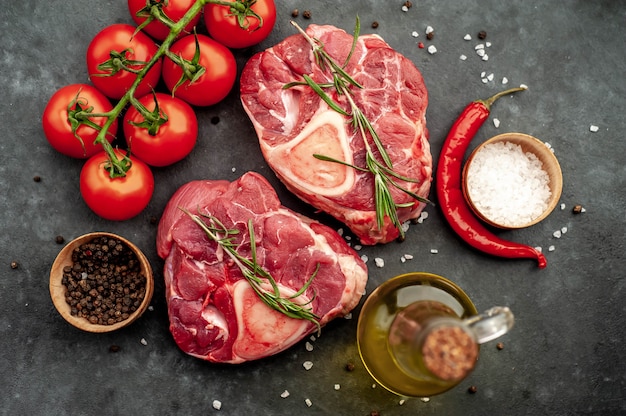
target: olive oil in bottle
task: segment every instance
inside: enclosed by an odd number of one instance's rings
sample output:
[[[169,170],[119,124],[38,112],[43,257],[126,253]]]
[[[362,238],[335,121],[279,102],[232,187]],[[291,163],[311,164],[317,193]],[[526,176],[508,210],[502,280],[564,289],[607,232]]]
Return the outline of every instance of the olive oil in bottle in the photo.
[[[512,324],[512,316],[507,308],[499,308],[495,313],[500,318],[503,313],[506,319],[493,320],[491,312],[487,315],[478,315],[476,309],[467,295],[457,285],[442,277],[427,273],[411,273],[395,277],[384,283],[371,294],[364,304],[359,317],[357,333],[357,343],[362,360],[370,375],[381,385],[393,393],[404,396],[424,397],[442,393],[456,385],[470,373],[478,359],[479,344],[505,333]],[[489,325],[480,325],[488,321]]]

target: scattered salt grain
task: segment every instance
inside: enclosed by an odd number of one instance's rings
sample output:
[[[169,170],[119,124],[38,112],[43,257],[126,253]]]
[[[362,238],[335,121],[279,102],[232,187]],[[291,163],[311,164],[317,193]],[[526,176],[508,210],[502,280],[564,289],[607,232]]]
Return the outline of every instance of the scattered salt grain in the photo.
[[[405,5],[403,5],[401,9],[403,12],[408,12],[409,8]]]
[[[486,217],[499,224],[507,226],[516,226],[525,224],[540,216],[548,206],[551,194],[549,186],[549,176],[543,169],[541,161],[532,153],[523,151],[521,146],[508,142],[501,142],[485,145],[476,153],[467,169],[467,187],[469,196],[475,206]]]
[[[313,351],[313,346],[310,342],[306,342],[305,345],[305,349],[310,352]]]
[[[311,361],[305,361],[303,364],[304,369],[308,371],[312,368],[313,364]]]
[[[468,41],[472,39],[471,35],[470,34],[467,34],[464,36],[464,40]]]
[[[400,399],[402,400],[399,400],[398,404],[401,406],[405,404],[406,400],[404,399]]]
[[[427,50],[431,55],[435,54],[437,52],[437,48],[434,45],[430,45]]]
[[[438,254],[438,249],[431,249],[430,252],[432,254]]]
[[[467,56],[463,54],[461,54],[459,58],[464,61],[467,59]]]
[[[561,229],[561,233],[563,234],[567,233],[568,229],[567,227],[562,227]]]
[[[480,76],[481,78],[485,78],[487,74],[485,71],[482,71]]]
[[[491,42],[486,42],[485,45],[487,47],[491,47]]]
[[[409,221],[405,221],[407,222],[402,223],[401,227],[404,233],[405,233],[409,230],[410,226],[410,222]]]
[[[358,245],[354,245],[354,250],[359,251],[362,249],[362,245],[356,244]]]
[[[221,401],[217,400],[213,400],[212,405],[212,407],[216,410],[220,410],[222,405]]]
[[[561,203],[560,205],[560,209],[563,210],[565,210],[566,206],[564,203]]]
[[[143,337],[140,341],[141,344],[145,346],[149,344],[148,343],[146,339],[144,338]]]
[[[432,26],[427,26],[425,30],[425,33],[428,34],[434,32],[434,30]]]
[[[236,169],[235,167],[232,167],[231,170],[233,173],[237,170]]]
[[[312,405],[312,401],[308,398],[305,399],[305,405],[306,403],[307,407],[311,407]]]
[[[427,403],[431,400],[430,399],[429,397],[424,397],[420,398],[421,401],[425,403]]]
[[[365,263],[367,263],[369,259],[367,255],[363,254],[362,256],[361,254],[361,260]]]
[[[485,46],[484,44],[477,44],[474,49],[477,50],[484,50]]]
[[[380,268],[384,267],[385,264],[384,259],[380,258],[381,257],[376,257],[375,260],[375,265]]]
[[[599,131],[599,127],[595,125],[591,125],[589,129],[591,132],[595,132]]]
[[[347,313],[349,314],[344,315],[344,319],[348,320],[352,319],[352,313]]]
[[[500,124],[500,120],[498,118],[494,118],[493,121],[493,125],[494,123],[495,128],[499,128]]]
[[[476,54],[480,57],[481,57],[485,56],[486,53],[484,49],[478,49],[476,52]]]
[[[377,387],[376,384],[372,384],[371,388],[374,389]]]
[[[508,82],[509,82],[507,77],[503,77],[501,83],[504,85],[508,84]]]
[[[401,263],[405,263],[406,262],[406,258],[403,256],[401,256],[400,259]]]
[[[550,245],[548,248],[548,251],[553,252],[551,251],[555,251],[555,247],[554,245]]]
[[[424,220],[428,218],[428,212],[424,211],[423,210],[420,214],[420,215],[417,220],[417,221],[419,224],[423,223]]]
[[[407,254],[404,255],[405,259],[410,260],[414,258],[413,255]]]
[[[520,84],[519,87],[520,88],[524,89],[528,89],[528,86],[525,84]]]
[[[334,384],[334,389],[336,390],[340,390],[340,384]]]
[[[344,232],[343,228],[339,228],[337,231],[337,233],[341,236],[343,236]]]
[[[558,238],[556,239],[561,238],[562,234],[561,230],[557,230],[553,232],[553,237]]]
[[[482,55],[482,60],[485,61],[487,61],[489,58],[487,54],[486,53],[483,57]]]
[[[411,35],[411,36],[415,38],[419,37],[419,35],[417,31],[413,31]]]
[[[540,253],[542,253],[542,248],[543,247],[538,246],[534,247],[535,249],[536,250]]]
[[[288,390],[284,390],[281,394],[280,396],[281,398],[285,398],[289,397],[290,393],[289,394]]]
[[[494,75],[495,74],[491,73],[487,76],[488,81],[493,81],[494,77]]]
[[[151,304],[148,308],[149,311],[154,311],[154,308]]]
[[[317,341],[316,340],[316,339],[315,335],[311,335],[309,339],[313,342]]]
[[[481,80],[484,84],[488,83],[488,79],[486,78],[482,78]]]

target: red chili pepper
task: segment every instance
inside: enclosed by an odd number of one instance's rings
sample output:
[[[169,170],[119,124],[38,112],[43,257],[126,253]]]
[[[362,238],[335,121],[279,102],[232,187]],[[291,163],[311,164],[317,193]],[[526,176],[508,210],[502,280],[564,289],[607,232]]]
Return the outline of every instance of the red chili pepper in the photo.
[[[462,191],[461,172],[464,155],[472,140],[479,129],[488,118],[491,105],[502,96],[515,92],[524,90],[526,88],[514,88],[499,93],[485,100],[477,100],[471,103],[465,108],[452,127],[443,145],[439,160],[436,174],[438,202],[446,219],[454,231],[466,242],[477,249],[491,255],[508,258],[529,258],[537,260],[539,268],[545,268],[547,264],[545,256],[535,248],[522,244],[501,239],[486,228],[473,213],[464,198]]]

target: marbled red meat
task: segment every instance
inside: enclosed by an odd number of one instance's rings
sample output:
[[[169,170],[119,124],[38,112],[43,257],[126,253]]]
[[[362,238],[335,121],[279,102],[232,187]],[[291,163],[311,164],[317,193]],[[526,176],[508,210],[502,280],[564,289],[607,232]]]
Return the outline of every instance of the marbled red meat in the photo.
[[[302,75],[307,74],[320,85],[331,80],[317,65],[310,45],[301,34],[289,37],[275,46],[253,56],[243,69],[240,87],[242,103],[255,128],[263,155],[277,176],[289,190],[311,205],[330,214],[347,225],[360,239],[363,244],[386,243],[396,238],[400,233],[387,217],[380,230],[376,222],[373,175],[337,163],[319,160],[313,157],[316,152],[361,167],[365,166],[365,147],[363,139],[352,127],[349,121],[331,108],[309,86],[300,86],[284,89],[283,86],[294,81],[303,81]],[[403,176],[415,179],[416,183],[401,182],[403,187],[427,199],[432,179],[432,160],[427,135],[425,116],[427,104],[427,91],[421,74],[411,61],[393,49],[378,35],[359,36],[358,43],[346,70],[364,89],[353,88],[354,101],[373,125],[393,163],[394,170]],[[309,25],[306,32],[313,38],[321,40],[327,53],[339,63],[344,63],[352,45],[353,36],[340,29],[330,26]],[[398,215],[401,222],[418,217],[424,207],[424,203],[416,203],[410,207],[398,209]],[[393,200],[400,204],[415,201],[410,196],[391,186]],[[327,88],[327,93],[345,109],[349,109],[346,99]]]
[[[250,259],[250,244],[247,226],[249,219],[253,221],[257,260],[260,266],[274,277],[284,298],[300,290],[319,265],[318,271],[308,289],[296,300],[302,304],[307,303],[319,317],[321,326],[336,317],[345,315],[357,305],[364,292],[367,279],[367,267],[354,250],[350,248],[337,232],[328,227],[296,213],[282,206],[274,190],[264,177],[255,173],[247,173],[235,182],[202,180],[188,183],[179,188],[167,204],[158,227],[157,248],[159,256],[165,259],[164,276],[171,332],[177,345],[186,353],[212,362],[235,363],[258,359],[283,351],[318,328],[310,321],[290,318],[272,309],[263,303],[231,259],[181,208],[215,217],[229,229],[237,229],[238,253]]]

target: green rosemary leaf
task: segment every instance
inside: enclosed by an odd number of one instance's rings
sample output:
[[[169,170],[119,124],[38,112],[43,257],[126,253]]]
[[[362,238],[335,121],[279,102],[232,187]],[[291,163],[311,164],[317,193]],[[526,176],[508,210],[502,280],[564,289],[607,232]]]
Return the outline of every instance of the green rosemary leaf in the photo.
[[[308,85],[317,93],[320,97],[325,102],[335,111],[346,116],[350,114],[343,109],[326,94],[320,86],[307,75],[303,73],[303,77]]]
[[[347,66],[352,56],[357,44],[359,35],[360,33],[360,20],[357,14],[356,19],[356,21],[355,26],[352,45],[349,53],[344,63],[343,67]]]

